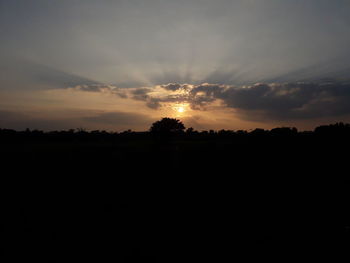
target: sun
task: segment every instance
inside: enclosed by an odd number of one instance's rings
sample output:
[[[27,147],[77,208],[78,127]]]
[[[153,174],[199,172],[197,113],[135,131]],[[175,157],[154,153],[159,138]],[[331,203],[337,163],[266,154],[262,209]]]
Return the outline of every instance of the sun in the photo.
[[[185,110],[186,109],[182,106],[179,106],[177,109],[177,110],[179,113],[183,113]]]
[[[178,103],[180,104],[175,104],[171,107],[172,109],[176,114],[176,116],[182,116],[187,113],[188,108],[188,104],[182,103]]]

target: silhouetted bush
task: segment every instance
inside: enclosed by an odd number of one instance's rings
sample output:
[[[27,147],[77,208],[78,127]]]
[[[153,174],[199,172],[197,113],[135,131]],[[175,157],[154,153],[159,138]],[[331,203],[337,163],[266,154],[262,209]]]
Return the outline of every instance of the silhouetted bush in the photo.
[[[185,130],[185,126],[184,125],[180,120],[172,118],[163,118],[162,120],[154,122],[151,127],[150,130],[151,133],[158,134],[169,134],[180,133],[184,131]]]

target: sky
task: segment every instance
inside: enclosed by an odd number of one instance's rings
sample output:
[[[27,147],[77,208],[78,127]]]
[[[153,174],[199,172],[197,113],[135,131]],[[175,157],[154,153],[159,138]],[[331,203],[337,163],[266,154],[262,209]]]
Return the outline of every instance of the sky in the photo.
[[[350,0],[126,0],[105,1],[79,0],[21,0],[0,0],[0,128],[54,130],[81,128],[92,130],[122,131],[129,129],[140,131],[148,130],[152,122],[164,117],[178,118],[188,127],[203,130],[271,128],[284,126],[295,127],[301,130],[312,129],[319,125],[350,120]]]

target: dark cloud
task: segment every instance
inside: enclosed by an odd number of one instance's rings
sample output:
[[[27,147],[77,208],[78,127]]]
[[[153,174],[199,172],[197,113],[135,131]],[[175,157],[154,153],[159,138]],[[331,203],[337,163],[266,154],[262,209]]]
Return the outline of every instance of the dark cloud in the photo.
[[[159,100],[152,98],[151,98],[146,102],[146,106],[152,109],[159,109],[161,106],[161,104]]]
[[[78,85],[72,88],[72,89],[85,92],[107,93],[109,93],[115,95],[116,95],[122,98],[126,98],[128,97],[126,92],[121,89],[117,87],[112,85],[98,84],[93,84],[87,85],[89,84],[85,84],[81,85]]]
[[[90,85],[80,85],[75,87],[77,90],[89,92],[108,92],[118,95],[123,98],[129,97],[135,100],[144,101],[147,107],[155,110],[161,108],[163,104],[172,103],[188,103],[193,110],[206,110],[214,101],[220,101],[222,106],[235,109],[242,119],[257,120],[283,120],[304,119],[326,117],[339,116],[350,114],[350,82],[341,81],[337,81],[333,79],[325,79],[315,82],[268,83],[258,83],[253,85],[243,86],[239,86],[204,83],[199,85],[195,85],[175,83],[170,83],[158,86],[165,91],[160,95],[153,92],[156,88],[145,87],[130,89],[120,89],[114,86],[98,84]]]
[[[75,87],[73,87],[77,90],[89,92],[102,92],[104,90],[110,90],[110,88],[105,86],[97,85],[79,85]]]
[[[128,81],[120,82],[121,81],[116,82],[115,86],[116,86],[121,89],[129,89],[142,87],[147,86],[148,83],[146,82],[137,81],[133,80],[126,80]]]
[[[161,85],[161,87],[167,90],[174,91],[181,89],[185,86],[184,85],[177,83],[168,83],[170,84]]]
[[[174,94],[170,93],[165,96],[159,97],[155,97],[151,94],[153,90],[152,88],[145,88],[141,87],[143,88],[134,89],[130,91],[132,99],[146,102],[146,106],[152,109],[159,109],[162,105],[164,103],[180,103],[188,101],[188,95],[184,94]],[[188,85],[186,84],[173,84],[172,83],[165,85],[161,85],[160,87],[168,91],[175,91],[181,89],[188,89]]]
[[[178,95],[169,95],[164,97],[158,98],[151,98],[153,97],[148,98],[145,105],[152,109],[158,109],[163,105],[161,104],[172,103],[178,104],[181,103],[188,103],[189,100],[190,102],[188,95],[176,94]]]
[[[153,109],[159,109],[163,103],[187,103],[195,110],[206,110],[208,106],[215,101],[220,100],[223,107],[234,108],[242,119],[257,120],[286,120],[316,118],[334,116],[339,116],[350,114],[350,82],[342,82],[330,79],[326,79],[316,82],[269,83],[259,83],[247,86],[236,86],[204,83],[199,85],[194,85],[174,83],[159,86],[169,93],[161,97],[152,97],[150,93],[151,89],[140,89],[133,92],[135,99],[144,100],[147,106]],[[180,90],[186,91],[181,93],[175,93]]]
[[[215,98],[219,96],[225,89],[228,86],[224,85],[212,84],[206,83],[202,83],[204,84],[197,85],[192,89],[190,93],[193,97],[206,95],[206,97]]]
[[[225,86],[227,87],[209,85],[200,87],[200,91],[205,91],[205,94],[211,98],[220,99],[226,107],[235,108],[241,115],[241,117],[251,119],[255,117],[256,120],[260,119],[274,119],[278,120],[299,119],[313,118],[329,116],[337,116],[350,114],[350,104],[349,100],[350,92],[350,83],[330,82],[315,83],[297,82],[298,83],[256,84],[252,86],[243,87]]]
[[[137,100],[146,101],[150,98],[148,94],[148,93],[152,91],[152,89],[148,88],[137,88],[139,89],[135,89],[131,91],[132,97],[133,99]]]
[[[260,109],[268,111],[272,111],[279,110],[284,111],[301,107],[307,103],[315,96],[317,96],[317,91],[312,84],[256,84],[252,86],[236,88],[237,87],[231,87],[220,93],[215,97],[222,99],[228,107],[236,108],[246,110],[255,110]]]

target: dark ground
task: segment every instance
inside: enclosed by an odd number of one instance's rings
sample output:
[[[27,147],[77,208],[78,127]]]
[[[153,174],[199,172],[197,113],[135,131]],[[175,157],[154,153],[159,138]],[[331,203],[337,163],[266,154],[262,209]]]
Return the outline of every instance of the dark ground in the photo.
[[[225,262],[236,260],[250,261],[254,259],[272,261],[330,259],[334,261],[342,257],[348,257],[350,228],[349,207],[349,162],[350,130],[348,125],[322,127],[314,132],[299,133],[291,129],[252,132],[188,133],[166,136],[157,136],[147,133],[126,133],[118,134],[75,132],[59,132],[55,133],[0,131],[0,154],[2,166],[2,219],[5,262],[65,262],[69,261],[80,262],[90,260],[98,262]]]

